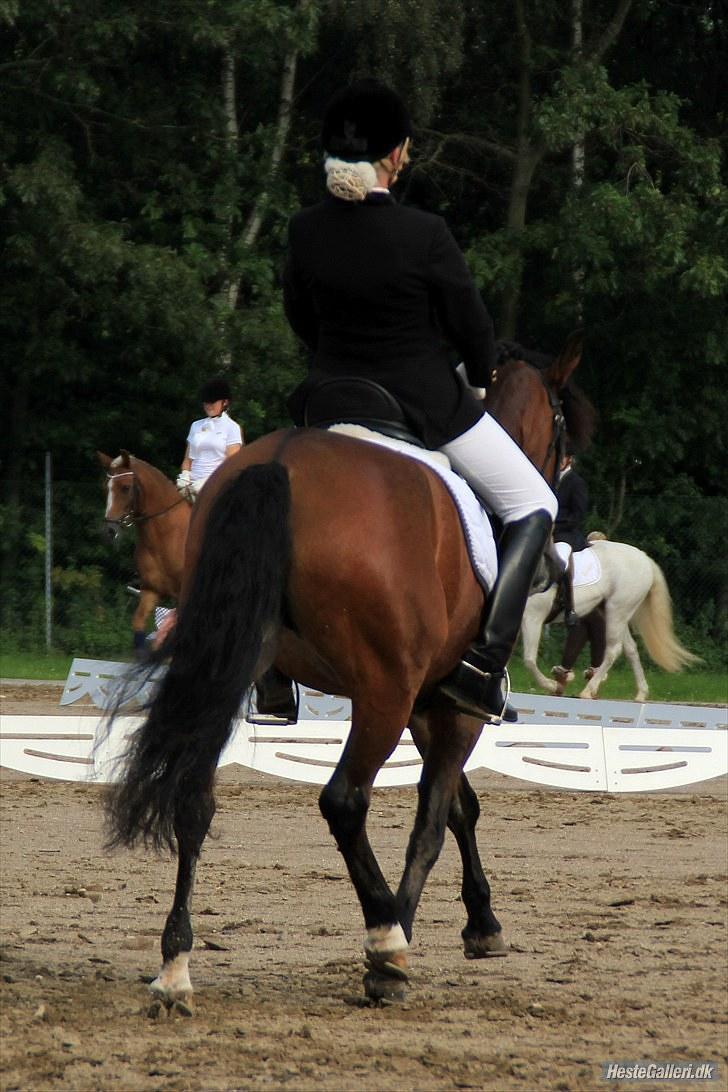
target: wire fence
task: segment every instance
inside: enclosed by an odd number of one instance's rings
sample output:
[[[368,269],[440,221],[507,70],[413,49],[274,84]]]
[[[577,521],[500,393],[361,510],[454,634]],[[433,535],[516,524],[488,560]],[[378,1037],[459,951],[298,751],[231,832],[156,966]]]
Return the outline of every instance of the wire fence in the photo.
[[[102,475],[95,481],[53,480],[50,498],[41,481],[16,504],[0,505],[0,563],[2,567],[2,616],[5,642],[40,648],[48,642],[60,650],[89,655],[106,655],[128,646],[130,619],[135,603],[126,587],[135,575],[134,557],[135,531],[125,531],[113,545],[101,540],[105,501]],[[687,645],[716,666],[723,666],[728,645],[728,567],[724,540],[728,526],[728,501],[724,497],[632,495],[625,499],[621,524],[608,537],[630,543],[645,551],[663,570],[673,599],[677,631]],[[608,498],[595,497],[586,530],[609,530],[602,512],[608,512]],[[50,538],[52,556],[45,548]]]

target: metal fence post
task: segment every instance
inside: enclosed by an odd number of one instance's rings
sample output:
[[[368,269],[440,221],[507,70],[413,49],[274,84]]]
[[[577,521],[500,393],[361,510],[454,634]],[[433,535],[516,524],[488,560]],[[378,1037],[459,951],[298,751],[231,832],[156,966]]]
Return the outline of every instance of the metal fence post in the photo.
[[[46,451],[45,456],[45,625],[46,647],[48,651],[52,646],[52,553],[53,549],[52,532],[52,459],[50,451]]]

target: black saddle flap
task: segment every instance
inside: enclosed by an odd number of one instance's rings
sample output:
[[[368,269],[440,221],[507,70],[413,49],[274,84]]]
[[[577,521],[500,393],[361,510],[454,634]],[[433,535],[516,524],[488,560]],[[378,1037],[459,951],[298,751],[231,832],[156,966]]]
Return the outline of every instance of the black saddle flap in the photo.
[[[323,381],[307,394],[304,412],[304,425],[324,427],[339,423],[358,424],[419,446],[424,446],[417,436],[412,432],[402,407],[392,394],[375,381],[359,377],[337,377]]]

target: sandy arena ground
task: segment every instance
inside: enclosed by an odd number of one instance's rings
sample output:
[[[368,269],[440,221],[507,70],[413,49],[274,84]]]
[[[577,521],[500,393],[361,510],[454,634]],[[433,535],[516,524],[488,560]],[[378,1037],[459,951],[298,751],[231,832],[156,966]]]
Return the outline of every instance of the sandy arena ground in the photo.
[[[217,816],[199,868],[195,903],[194,1008],[192,1017],[156,1011],[143,984],[159,969],[159,937],[171,899],[175,865],[138,851],[107,856],[102,851],[101,789],[2,772],[0,924],[1,1092],[187,1090],[285,1089],[348,1092],[424,1092],[434,1090],[725,1088],[728,1080],[726,1013],[726,787],[722,780],[667,794],[618,796],[547,791],[482,771],[471,777],[481,802],[480,845],[511,954],[505,959],[471,962],[462,957],[459,857],[450,836],[422,896],[411,956],[412,987],[405,1005],[377,1008],[363,1006],[360,909],[316,802],[318,789],[231,767],[220,774]],[[399,877],[415,804],[414,789],[377,790],[370,815],[370,836],[391,883]],[[602,1061],[653,1061],[715,1061],[722,1072],[718,1083],[604,1081]],[[58,713],[59,688],[2,688],[3,712]]]

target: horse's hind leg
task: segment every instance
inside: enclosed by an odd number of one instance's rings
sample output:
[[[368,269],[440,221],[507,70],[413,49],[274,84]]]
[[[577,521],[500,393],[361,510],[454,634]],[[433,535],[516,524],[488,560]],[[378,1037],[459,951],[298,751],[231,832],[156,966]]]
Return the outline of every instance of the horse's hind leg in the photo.
[[[398,919],[396,900],[380,869],[366,834],[366,821],[374,778],[395,747],[408,717],[410,709],[383,712],[381,708],[363,707],[360,701],[353,703],[352,726],[346,746],[336,770],[319,797],[320,809],[342,854],[361,905],[366,926],[365,955],[370,970],[365,977],[365,990],[371,998],[401,999],[404,995],[404,983],[407,979],[406,966],[407,939]]]
[[[158,977],[150,984],[150,991],[169,1008],[175,1005],[187,1008],[193,991],[189,973],[189,961],[193,940],[190,911],[196,864],[215,809],[213,797],[211,791],[199,800],[195,829],[190,830],[189,818],[185,821],[183,834],[181,823],[176,826],[178,845],[178,869],[173,904],[166,921],[161,940],[163,965]]]

